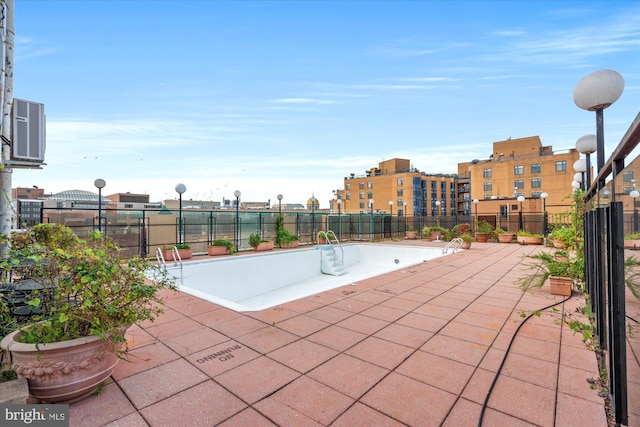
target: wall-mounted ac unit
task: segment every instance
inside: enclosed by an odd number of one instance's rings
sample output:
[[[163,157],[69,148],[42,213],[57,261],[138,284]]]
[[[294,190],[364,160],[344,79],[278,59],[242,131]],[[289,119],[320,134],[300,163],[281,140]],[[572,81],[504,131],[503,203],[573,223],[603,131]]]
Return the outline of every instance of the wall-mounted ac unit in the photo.
[[[15,167],[32,167],[37,168],[44,162],[44,158],[46,141],[44,104],[14,98],[12,113],[12,136],[11,165]]]

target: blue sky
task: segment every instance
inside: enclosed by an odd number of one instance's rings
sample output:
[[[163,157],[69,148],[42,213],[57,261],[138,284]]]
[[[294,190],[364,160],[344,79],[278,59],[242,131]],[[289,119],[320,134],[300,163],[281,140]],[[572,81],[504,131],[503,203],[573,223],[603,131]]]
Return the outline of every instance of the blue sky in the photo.
[[[449,1],[76,1],[16,0],[15,97],[45,103],[47,118],[46,165],[43,170],[14,170],[13,187],[37,185],[49,192],[76,189],[96,191],[93,182],[97,177],[106,180],[105,194],[121,192],[148,193],[153,201],[178,197],[173,188],[180,182],[186,185],[185,199],[223,200],[240,189],[243,201],[276,201],[276,194],[284,194],[284,203],[303,203],[314,193],[324,209],[349,173],[361,174],[382,160],[398,157],[411,159],[414,167],[430,173],[457,173],[457,163],[490,157],[493,141],[537,135],[556,150],[573,148],[578,137],[595,132],[595,115],[574,106],[572,89],[583,76],[598,69],[615,69],[625,78],[626,88],[618,102],[605,111],[606,157],[610,154],[640,110],[640,3],[632,1]]]

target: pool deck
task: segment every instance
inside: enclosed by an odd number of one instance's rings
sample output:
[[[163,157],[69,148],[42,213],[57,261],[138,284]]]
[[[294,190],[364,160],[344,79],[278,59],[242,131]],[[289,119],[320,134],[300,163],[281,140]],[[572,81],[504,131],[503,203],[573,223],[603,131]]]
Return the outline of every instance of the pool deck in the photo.
[[[180,292],[167,294],[165,313],[153,323],[133,326],[129,332],[132,363],[120,362],[100,394],[70,405],[70,426],[362,426],[477,426],[483,402],[509,346],[509,351],[484,413],[483,426],[607,426],[604,401],[588,381],[600,377],[596,355],[561,318],[588,322],[578,309],[586,303],[578,293],[565,302],[549,293],[549,286],[524,294],[513,281],[522,275],[522,256],[542,249],[538,246],[474,242],[471,249],[258,312],[236,312]],[[640,427],[640,354],[640,325],[628,322],[634,333],[627,338],[629,426]],[[561,304],[529,319],[521,328],[510,346],[511,339],[526,315],[556,302]],[[627,300],[627,315],[640,320],[640,305],[630,294]],[[420,240],[388,243],[434,246],[444,245]]]

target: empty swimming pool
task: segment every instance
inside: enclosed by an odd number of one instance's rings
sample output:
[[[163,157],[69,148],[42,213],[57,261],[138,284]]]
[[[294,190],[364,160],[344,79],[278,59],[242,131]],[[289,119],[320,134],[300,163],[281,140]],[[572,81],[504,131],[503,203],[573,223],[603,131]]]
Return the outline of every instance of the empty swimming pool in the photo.
[[[182,270],[182,279],[179,283],[180,290],[236,311],[258,311],[388,272],[400,269],[442,256],[442,249],[406,246],[366,244],[348,244],[341,246],[343,253],[345,274],[338,276],[329,275],[321,273],[321,247],[317,246],[310,248],[211,259],[184,263]],[[180,269],[169,267],[169,272],[180,279]]]

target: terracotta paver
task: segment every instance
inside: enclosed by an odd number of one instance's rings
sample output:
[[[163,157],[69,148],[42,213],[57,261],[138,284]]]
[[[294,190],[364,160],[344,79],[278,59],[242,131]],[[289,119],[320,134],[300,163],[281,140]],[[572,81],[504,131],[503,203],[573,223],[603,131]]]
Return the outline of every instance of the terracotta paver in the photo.
[[[515,244],[475,243],[471,249],[257,312],[237,312],[180,292],[167,293],[165,313],[154,322],[144,322],[128,330],[131,363],[121,361],[100,394],[70,405],[70,425],[81,427],[114,426],[218,425],[223,426],[439,426],[454,427],[477,426],[481,412],[484,426],[607,426],[604,401],[592,383],[599,374],[595,352],[562,320],[565,315],[583,321],[584,298],[577,293],[567,301],[524,321],[524,316],[563,299],[550,295],[548,286],[524,293],[513,283],[521,274],[522,255],[545,249]],[[627,299],[628,328],[627,349],[629,397],[640,393],[640,303],[631,294]],[[640,426],[640,400],[631,398],[629,405],[629,426]],[[392,242],[388,245],[435,246],[439,245],[420,240]],[[501,366],[503,366],[483,413],[483,404]]]

